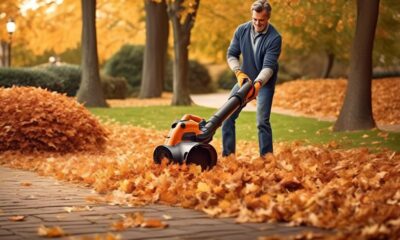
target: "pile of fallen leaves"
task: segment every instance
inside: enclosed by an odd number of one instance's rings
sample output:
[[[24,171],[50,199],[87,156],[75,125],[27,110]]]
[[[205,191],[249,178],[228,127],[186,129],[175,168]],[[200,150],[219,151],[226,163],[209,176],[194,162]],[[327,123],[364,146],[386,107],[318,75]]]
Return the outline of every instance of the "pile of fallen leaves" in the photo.
[[[314,80],[298,80],[285,83],[277,86],[275,92],[273,106],[290,110],[307,115],[322,117],[338,117],[344,100],[347,83],[346,79],[316,79]],[[381,124],[400,124],[400,93],[400,78],[389,78],[385,79],[372,80],[372,102],[373,114],[375,121]]]
[[[263,159],[255,157],[258,150],[256,143],[250,142],[240,142],[237,147],[237,157],[219,158],[217,165],[211,170],[202,172],[199,166],[153,164],[152,155],[154,148],[163,142],[166,132],[161,132],[128,126],[106,125],[110,132],[109,141],[103,153],[71,153],[63,155],[56,153],[41,153],[25,154],[15,151],[7,151],[0,154],[0,164],[13,167],[36,171],[42,174],[87,185],[104,194],[104,199],[91,199],[95,201],[106,201],[116,204],[138,205],[152,203],[159,203],[197,209],[217,217],[236,217],[238,222],[266,222],[285,221],[297,225],[308,225],[330,229],[335,228],[346,237],[353,235],[376,239],[397,238],[400,234],[400,154],[389,150],[373,153],[364,148],[345,150],[335,148],[336,144],[329,144],[325,146],[306,146],[298,143],[286,144],[275,144],[275,155],[270,155]],[[212,142],[220,154],[220,142]],[[124,226],[129,223],[121,222]]]
[[[26,87],[14,87],[12,88],[0,88],[0,151],[10,150],[33,151],[49,151],[66,152],[84,150],[90,150],[99,148],[105,143],[107,132],[99,123],[85,108],[74,100],[64,95],[38,88]]]

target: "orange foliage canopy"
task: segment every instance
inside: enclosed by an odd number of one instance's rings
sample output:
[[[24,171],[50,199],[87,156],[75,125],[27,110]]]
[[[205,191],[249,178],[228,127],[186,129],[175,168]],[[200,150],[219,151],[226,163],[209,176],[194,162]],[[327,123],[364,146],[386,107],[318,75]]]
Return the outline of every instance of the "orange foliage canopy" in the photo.
[[[0,151],[8,150],[35,151],[48,151],[65,152],[95,149],[100,148],[106,141],[106,131],[92,115],[81,105],[72,99],[57,93],[47,91],[43,89],[27,87],[15,87],[11,88],[0,88]]]

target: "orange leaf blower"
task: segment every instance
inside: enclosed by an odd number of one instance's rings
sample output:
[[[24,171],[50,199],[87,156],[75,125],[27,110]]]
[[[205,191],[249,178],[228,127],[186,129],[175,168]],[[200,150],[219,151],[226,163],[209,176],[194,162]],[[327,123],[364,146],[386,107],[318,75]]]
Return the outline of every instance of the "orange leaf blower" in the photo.
[[[217,164],[217,154],[215,148],[208,143],[212,140],[216,130],[221,126],[223,121],[229,117],[238,109],[244,106],[250,101],[255,98],[255,92],[254,87],[251,81],[247,80],[237,92],[232,96],[228,100],[208,121],[200,117],[194,115],[186,114],[179,120],[173,123],[164,145],[157,146],[153,155],[155,163],[160,164],[163,159],[167,159],[170,163],[187,164],[196,164],[201,166],[202,170],[210,169]]]

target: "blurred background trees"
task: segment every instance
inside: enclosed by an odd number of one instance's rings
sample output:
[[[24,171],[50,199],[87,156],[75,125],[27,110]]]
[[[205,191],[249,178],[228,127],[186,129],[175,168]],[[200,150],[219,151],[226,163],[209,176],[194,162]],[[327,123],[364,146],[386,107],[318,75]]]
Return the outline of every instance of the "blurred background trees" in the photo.
[[[290,76],[301,77],[312,77],[329,76],[346,75],[350,52],[351,41],[354,35],[356,8],[355,1],[338,0],[288,1],[271,0],[273,11],[271,22],[278,28],[284,38],[281,63]],[[17,30],[13,36],[13,61],[16,66],[31,66],[46,62],[50,56],[59,56],[61,60],[80,65],[80,37],[81,15],[79,0],[5,0],[0,3],[0,26],[4,26],[11,16],[17,24]],[[230,0],[228,5],[225,1],[209,0],[200,3],[191,38],[189,55],[189,59],[196,59],[207,64],[225,64],[225,52],[234,31],[238,24],[250,20],[249,6],[253,1]],[[97,27],[99,59],[101,66],[125,44],[146,44],[146,20],[145,1],[111,0],[98,0],[96,5],[97,13],[96,23]],[[389,70],[395,65],[399,64],[400,48],[398,43],[400,22],[400,2],[395,0],[382,0],[380,6],[380,15],[378,21],[373,58],[376,71]],[[173,35],[169,39],[168,54],[173,56]],[[8,43],[7,31],[0,31],[2,43]],[[328,67],[329,59],[334,61],[330,73]]]
[[[167,80],[172,68],[182,66],[175,74],[180,91],[174,90],[177,99],[182,100],[182,104],[188,104],[190,100],[189,93],[194,91],[188,82],[194,81],[210,74],[213,81],[205,87],[210,91],[219,87],[229,88],[234,81],[225,61],[226,50],[233,33],[239,24],[250,20],[250,6],[253,0],[232,0],[228,2],[216,0],[199,1],[191,0],[146,0],[142,1],[116,0],[98,0],[96,6],[96,24],[99,65],[101,78],[114,81],[110,86],[124,78],[129,85],[129,94],[138,95],[141,87],[140,96],[144,98],[160,96],[160,90],[172,89]],[[281,66],[279,82],[301,78],[346,77],[349,69],[350,53],[356,25],[357,1],[335,0],[321,0],[303,1],[295,0],[270,0],[273,7],[271,21],[283,36],[283,51],[280,62]],[[49,63],[50,56],[57,60],[54,63],[69,63],[80,67],[82,50],[81,35],[82,16],[79,0],[5,0],[0,3],[0,26],[5,25],[9,18],[13,18],[17,25],[17,30],[13,35],[13,66],[30,67]],[[396,0],[381,0],[372,56],[373,62],[373,76],[400,75],[400,30],[400,2]],[[188,30],[174,34],[167,34],[167,30],[173,32],[182,27],[187,16],[192,16]],[[6,46],[9,42],[7,31],[0,31],[1,45]],[[130,51],[126,49],[128,45],[142,47],[142,52]],[[121,51],[127,54],[122,62],[115,60]],[[186,35],[186,40],[174,46],[174,42]],[[208,74],[198,70],[204,66],[208,69]],[[167,23],[168,5],[170,10],[170,19]],[[181,53],[185,61],[177,60]],[[189,59],[200,64],[189,64]],[[167,63],[174,59],[176,64]],[[169,44],[165,46],[167,38]]]

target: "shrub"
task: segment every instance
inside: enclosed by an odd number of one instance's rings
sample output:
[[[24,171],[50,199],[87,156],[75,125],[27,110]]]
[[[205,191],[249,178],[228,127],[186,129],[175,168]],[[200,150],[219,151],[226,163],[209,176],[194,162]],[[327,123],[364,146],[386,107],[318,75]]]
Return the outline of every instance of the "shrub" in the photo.
[[[121,49],[110,58],[105,64],[105,73],[110,76],[117,77],[124,77],[128,82],[131,87],[136,88],[140,87],[142,75],[143,56],[144,52],[144,46],[138,45],[123,45]]]
[[[374,71],[373,74],[372,78],[376,79],[385,78],[396,77],[400,77],[400,70],[394,70],[392,71]]]
[[[206,67],[197,61],[195,60],[189,60],[189,75],[188,73],[189,88],[191,93],[208,93],[214,91],[214,87],[212,84],[212,80],[210,75]],[[167,75],[166,80],[163,88],[167,91],[172,91],[173,69],[173,64],[170,60],[167,67]]]
[[[40,151],[63,152],[68,152],[100,149],[106,141],[107,132],[91,114],[87,109],[73,99],[63,95],[50,92],[42,89],[30,87],[14,87],[10,88],[0,88],[0,122],[0,151],[11,150],[18,150],[24,152]]]
[[[138,45],[125,45],[107,61],[104,68],[106,74],[115,77],[123,77],[128,80],[129,85],[134,92],[139,91],[141,82],[143,65],[144,46]],[[207,69],[203,65],[196,61],[189,61],[189,88],[192,93],[204,93],[213,91],[212,81]],[[168,61],[164,86],[164,90],[168,91],[172,91],[172,76],[173,74],[172,61]]]
[[[65,93],[69,96],[74,96],[79,88],[81,72],[79,66],[75,65],[64,65],[60,66],[45,66],[33,68],[0,68],[0,87],[25,86],[39,87],[43,88],[61,93]]]
[[[106,99],[124,99],[127,97],[128,93],[128,83],[126,79],[122,77],[113,77],[105,75],[102,75],[101,78],[102,87],[104,95]]]
[[[219,77],[218,80],[218,87],[224,89],[231,89],[237,82],[235,75],[230,69],[226,69]]]
[[[62,83],[58,80],[56,75],[52,73],[40,69],[18,68],[0,68],[0,87],[4,87],[8,88],[14,86],[32,86],[45,88],[52,91],[61,91],[62,87]]]
[[[57,76],[58,80],[61,82],[62,86],[61,93],[65,93],[69,96],[75,96],[79,88],[81,79],[81,70],[79,66],[77,65],[72,65],[66,64],[59,66],[52,65],[42,68],[45,70],[52,73]]]

